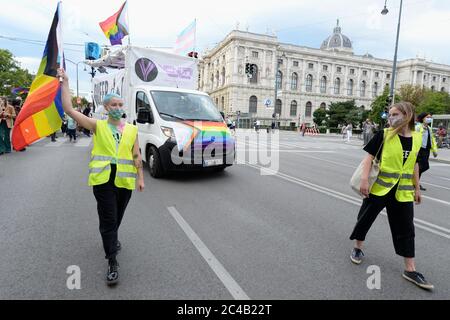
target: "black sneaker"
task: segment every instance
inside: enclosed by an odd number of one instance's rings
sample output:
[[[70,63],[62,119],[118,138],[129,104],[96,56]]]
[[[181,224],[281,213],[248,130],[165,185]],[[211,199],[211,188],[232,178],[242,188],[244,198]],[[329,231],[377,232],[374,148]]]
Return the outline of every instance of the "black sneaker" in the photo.
[[[362,250],[358,248],[353,248],[352,252],[350,257],[352,262],[359,265],[362,261],[362,256],[363,258],[364,254]]]
[[[427,281],[421,273],[414,271],[410,272],[406,271],[405,270],[402,276],[407,280],[413,283],[423,289],[430,290],[434,289],[434,286]]]
[[[122,247],[121,244],[121,242],[119,241],[117,241],[117,251],[120,251]]]
[[[116,259],[110,259],[108,263],[108,268],[107,272],[106,281],[107,285],[110,286],[117,284],[119,279],[119,275],[118,271],[119,269],[119,265]]]
[[[419,185],[420,190],[423,191],[425,191],[428,190],[421,185]]]

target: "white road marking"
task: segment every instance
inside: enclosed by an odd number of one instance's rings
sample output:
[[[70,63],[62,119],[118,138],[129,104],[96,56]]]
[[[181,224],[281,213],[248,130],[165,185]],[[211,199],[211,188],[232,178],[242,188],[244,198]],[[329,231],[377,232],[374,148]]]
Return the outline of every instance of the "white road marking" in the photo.
[[[434,198],[427,196],[423,196],[422,194],[422,198],[428,199],[434,201],[438,202],[442,204],[444,204],[450,206],[450,202],[449,202],[442,200]]]
[[[202,241],[194,231],[178,212],[175,207],[168,207],[169,212],[176,221],[199,252],[217,276],[228,290],[235,300],[251,300],[248,296],[217,259]]]
[[[276,176],[280,178],[294,183],[303,186],[307,188],[330,196],[349,203],[359,206],[361,205],[362,199],[351,196],[307,181],[302,180],[298,178],[284,174],[280,172],[271,172]],[[414,218],[415,226],[421,229],[426,230],[430,232],[448,239],[450,239],[450,230],[440,226],[431,223],[420,219]],[[273,171],[260,166],[249,164],[247,162],[247,166],[260,170],[265,170],[263,171],[269,172]],[[431,227],[443,231],[447,232],[448,234],[429,228]],[[383,210],[381,214],[387,216],[386,210]],[[428,226],[421,225],[423,224]]]

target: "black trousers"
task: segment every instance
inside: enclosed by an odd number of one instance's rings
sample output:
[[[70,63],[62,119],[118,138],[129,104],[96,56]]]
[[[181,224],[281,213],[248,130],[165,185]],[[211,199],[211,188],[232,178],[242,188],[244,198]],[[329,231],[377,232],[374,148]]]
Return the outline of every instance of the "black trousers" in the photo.
[[[422,173],[428,170],[429,169],[429,165],[430,149],[422,148],[419,151],[418,156],[418,160],[417,160],[419,167],[419,177],[421,177]]]
[[[117,251],[118,231],[124,215],[125,210],[131,197],[132,191],[124,188],[119,188],[115,186],[114,181],[116,170],[116,165],[111,164],[111,173],[109,181],[107,183],[100,185],[93,186],[93,192],[97,202],[97,207],[99,218],[99,228],[101,235],[106,259],[112,258],[117,255]]]
[[[386,207],[387,214],[392,236],[395,251],[398,255],[412,259],[415,255],[415,231],[413,219],[414,219],[414,202],[398,202],[395,198],[395,192],[398,186],[394,186],[386,196],[377,196],[370,194],[369,198],[365,198],[358,214],[358,219],[350,238],[352,240],[364,241],[369,230],[379,213]]]

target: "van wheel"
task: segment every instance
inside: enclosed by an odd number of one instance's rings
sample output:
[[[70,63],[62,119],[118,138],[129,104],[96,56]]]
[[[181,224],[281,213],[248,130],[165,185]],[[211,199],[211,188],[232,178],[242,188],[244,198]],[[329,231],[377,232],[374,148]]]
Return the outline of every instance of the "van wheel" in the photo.
[[[158,150],[153,146],[152,146],[148,149],[147,154],[147,164],[150,175],[154,178],[158,178],[162,177],[164,173],[162,168],[160,156]]]

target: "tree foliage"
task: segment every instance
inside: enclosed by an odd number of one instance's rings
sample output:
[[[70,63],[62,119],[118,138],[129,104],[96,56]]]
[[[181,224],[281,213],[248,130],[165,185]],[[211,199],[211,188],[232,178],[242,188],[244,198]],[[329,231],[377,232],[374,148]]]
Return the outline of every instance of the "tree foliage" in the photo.
[[[18,87],[30,87],[33,77],[26,69],[21,69],[19,62],[15,60],[13,54],[9,51],[4,49],[0,49],[0,95],[5,96],[12,96],[11,89]]]

